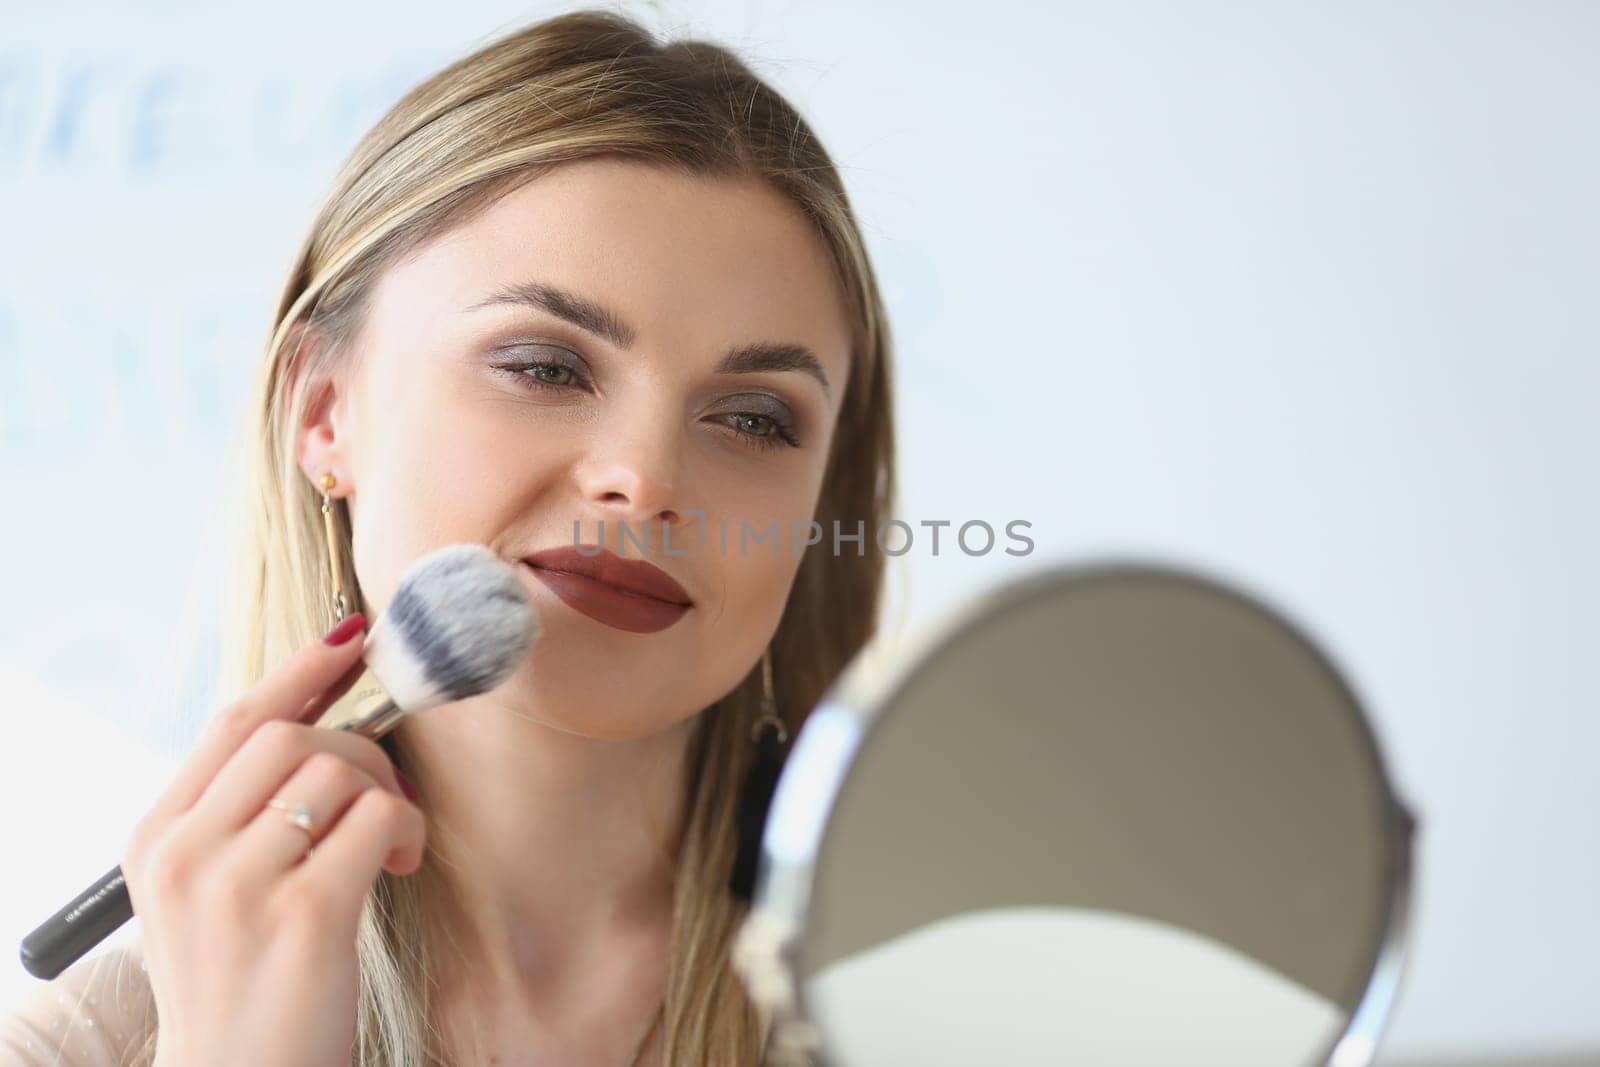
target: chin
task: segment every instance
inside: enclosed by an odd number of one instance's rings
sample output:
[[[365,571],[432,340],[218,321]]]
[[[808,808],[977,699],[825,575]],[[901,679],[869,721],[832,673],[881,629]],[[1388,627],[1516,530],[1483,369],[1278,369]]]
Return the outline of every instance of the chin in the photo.
[[[578,663],[547,655],[541,662],[561,665],[539,668],[532,657],[495,692],[496,699],[513,707],[527,709],[526,714],[540,722],[569,733],[598,739],[631,740],[674,727],[712,702],[675,701],[671,685],[664,685],[662,672],[634,662],[610,671],[593,671]]]

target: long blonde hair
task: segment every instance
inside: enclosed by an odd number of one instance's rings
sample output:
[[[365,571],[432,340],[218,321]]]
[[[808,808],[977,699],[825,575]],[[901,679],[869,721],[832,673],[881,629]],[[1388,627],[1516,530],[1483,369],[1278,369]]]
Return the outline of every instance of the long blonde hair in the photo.
[[[703,41],[660,42],[642,26],[617,13],[587,9],[554,17],[501,36],[413,88],[364,136],[342,168],[311,226],[279,300],[244,431],[250,454],[239,482],[244,512],[223,675],[241,690],[328,627],[331,582],[318,493],[295,463],[294,434],[308,398],[298,384],[341,357],[357,332],[375,279],[400,256],[465,220],[505,192],[564,162],[608,154],[707,177],[760,177],[799,206],[829,249],[852,330],[851,372],[814,519],[826,530],[866,523],[861,554],[812,551],[802,561],[772,646],[775,690],[791,733],[875,630],[885,559],[873,533],[889,514],[894,487],[889,335],[881,298],[854,215],[833,162],[801,116],[730,51]],[[687,822],[676,872],[672,940],[662,1031],[666,1062],[737,1066],[760,1061],[768,1029],[729,964],[730,943],[746,911],[726,890],[735,850],[738,786],[752,753],[748,727],[757,712],[761,673],[753,667],[737,688],[699,714],[689,753]],[[408,879],[382,874],[367,903],[358,940],[360,992],[355,1062],[363,1067],[421,1067],[443,1056],[429,1016],[428,866]],[[345,585],[363,609],[351,559],[348,511],[335,508]],[[301,358],[307,325],[328,342]]]

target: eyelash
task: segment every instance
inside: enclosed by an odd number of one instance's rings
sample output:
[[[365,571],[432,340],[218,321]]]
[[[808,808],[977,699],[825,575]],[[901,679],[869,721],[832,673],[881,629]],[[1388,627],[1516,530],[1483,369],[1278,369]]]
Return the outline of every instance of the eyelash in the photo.
[[[782,447],[799,448],[793,424],[776,416],[753,412],[730,413],[740,419],[750,417],[768,420],[773,426],[772,432],[761,434],[736,431],[736,435],[749,447],[762,452]],[[546,381],[527,372],[543,370],[565,371],[577,378],[577,372],[564,364],[535,361],[497,367],[496,369],[516,379],[522,387],[556,392],[572,386],[577,382],[555,383]]]

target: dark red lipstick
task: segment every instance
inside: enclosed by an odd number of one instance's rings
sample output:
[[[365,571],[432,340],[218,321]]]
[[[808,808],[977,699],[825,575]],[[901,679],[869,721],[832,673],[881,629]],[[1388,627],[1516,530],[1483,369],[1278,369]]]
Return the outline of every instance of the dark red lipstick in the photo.
[[[568,544],[535,553],[523,559],[535,576],[567,605],[598,622],[632,633],[654,633],[675,624],[694,604],[686,590],[662,569],[642,560],[625,559],[594,545],[577,546]]]

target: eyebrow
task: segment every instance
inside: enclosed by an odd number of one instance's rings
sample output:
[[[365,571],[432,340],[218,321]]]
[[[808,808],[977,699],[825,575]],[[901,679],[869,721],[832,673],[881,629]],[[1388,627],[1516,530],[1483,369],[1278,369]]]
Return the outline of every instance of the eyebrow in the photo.
[[[505,304],[522,305],[541,310],[605,340],[622,349],[630,349],[637,333],[612,310],[578,294],[544,282],[530,281],[507,286],[465,309],[464,313]],[[804,345],[788,342],[756,342],[732,347],[714,367],[715,373],[726,374],[797,371],[810,375],[820,383],[825,393],[831,393],[830,383],[817,356]]]

